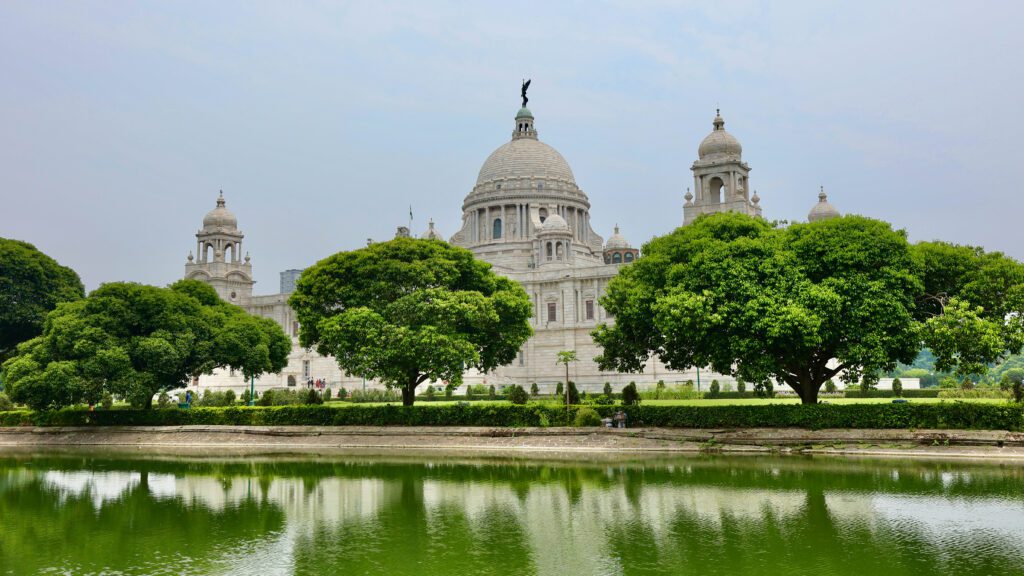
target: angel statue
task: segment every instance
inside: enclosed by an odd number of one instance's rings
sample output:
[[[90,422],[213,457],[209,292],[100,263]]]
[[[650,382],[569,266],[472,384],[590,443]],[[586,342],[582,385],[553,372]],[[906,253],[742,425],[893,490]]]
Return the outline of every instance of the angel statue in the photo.
[[[527,91],[530,85],[531,81],[530,79],[523,81],[521,91],[522,103],[522,107],[526,109],[527,101],[528,103]]]

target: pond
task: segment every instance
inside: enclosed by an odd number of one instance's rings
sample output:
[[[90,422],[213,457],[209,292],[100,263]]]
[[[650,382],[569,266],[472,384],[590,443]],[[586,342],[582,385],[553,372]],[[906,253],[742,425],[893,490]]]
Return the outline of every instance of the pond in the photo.
[[[221,458],[174,455],[144,457],[78,452],[39,454],[0,452],[0,574],[236,574],[483,575],[649,574],[740,575],[1024,574],[1024,468],[1017,464],[789,457],[680,457],[644,459],[579,455],[575,461],[479,458],[462,455],[243,455]]]

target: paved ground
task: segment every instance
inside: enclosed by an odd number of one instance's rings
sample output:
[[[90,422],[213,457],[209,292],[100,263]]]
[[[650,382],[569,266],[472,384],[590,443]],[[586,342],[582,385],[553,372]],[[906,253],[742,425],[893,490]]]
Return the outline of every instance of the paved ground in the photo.
[[[160,451],[181,449],[215,455],[251,451],[302,451],[323,452],[357,450],[378,452],[436,450],[489,453],[532,452],[578,458],[581,453],[685,453],[708,452],[741,453],[792,453],[941,458],[1002,459],[1024,462],[1024,434],[1001,431],[928,430],[848,430],[758,429],[712,430],[643,428],[622,430],[597,428],[469,428],[447,427],[303,427],[223,426],[175,426],[167,427],[106,427],[0,428],[0,451],[7,450],[72,447],[119,447]]]

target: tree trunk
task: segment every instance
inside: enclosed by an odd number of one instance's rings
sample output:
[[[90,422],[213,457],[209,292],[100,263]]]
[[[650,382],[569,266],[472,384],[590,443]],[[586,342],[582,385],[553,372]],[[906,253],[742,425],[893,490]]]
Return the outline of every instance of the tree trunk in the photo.
[[[413,406],[415,399],[415,392],[417,384],[416,380],[412,379],[406,386],[402,388],[402,396],[403,406]]]
[[[818,404],[818,395],[823,382],[815,384],[805,380],[805,382],[801,382],[801,384],[797,390],[799,397],[801,398],[802,404]]]

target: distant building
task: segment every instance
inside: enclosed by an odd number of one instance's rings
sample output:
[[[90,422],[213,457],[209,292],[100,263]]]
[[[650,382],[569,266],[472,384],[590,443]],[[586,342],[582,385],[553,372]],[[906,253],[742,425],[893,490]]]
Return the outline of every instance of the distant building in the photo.
[[[286,270],[280,273],[280,293],[285,294],[290,294],[295,291],[296,283],[298,279],[303,271],[302,269],[289,269],[291,270]]]

